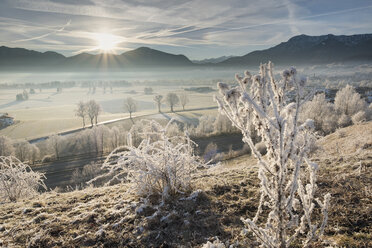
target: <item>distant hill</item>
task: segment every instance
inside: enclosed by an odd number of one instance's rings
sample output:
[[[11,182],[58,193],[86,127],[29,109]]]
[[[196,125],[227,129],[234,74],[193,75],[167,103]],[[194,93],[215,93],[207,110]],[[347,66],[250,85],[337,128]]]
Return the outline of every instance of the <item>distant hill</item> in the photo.
[[[205,59],[201,60],[192,60],[193,63],[198,64],[206,64],[211,63],[213,64],[222,62],[230,58],[234,57],[236,56],[221,56],[221,57]]]
[[[67,58],[59,53],[49,51],[45,52],[40,52],[26,49],[22,48],[12,48],[1,46],[0,49],[0,68],[19,67],[32,67],[51,66],[59,64]]]
[[[270,60],[277,64],[317,64],[341,62],[364,61],[372,61],[372,34],[349,35],[351,36],[342,35],[338,36],[330,34],[329,35],[315,36],[300,35],[290,38],[287,42],[283,42],[278,45],[268,49],[259,51],[254,51],[243,56],[235,57],[231,58],[219,63],[220,66],[249,66],[258,64]]]
[[[210,67],[255,66],[260,63],[271,60],[276,64],[286,65],[317,64],[360,61],[372,61],[372,34],[364,34],[347,36],[343,35],[337,36],[330,34],[329,35],[315,36],[300,35],[290,38],[287,42],[283,42],[276,46],[265,50],[251,52],[243,56],[231,57],[222,57],[191,62],[186,56],[167,53],[146,47],[141,47],[118,55],[110,54],[93,54],[83,53],[70,57],[66,57],[58,53],[50,51],[44,52],[39,52],[22,48],[11,48],[3,46],[0,47],[0,70],[23,70],[42,69],[54,71],[55,70],[82,70],[111,69],[156,68],[197,66]]]
[[[108,54],[98,54],[94,55],[86,53],[79,54],[68,58],[63,62],[63,67],[72,68],[76,68],[76,66],[86,68],[122,68],[151,67],[157,68],[162,67],[183,67],[193,65],[193,64],[186,56],[182,55],[176,55],[163,52],[149,48],[145,47],[140,47],[140,48],[126,52],[120,55]]]
[[[109,54],[93,54],[83,53],[70,57],[66,57],[60,54],[53,52],[45,52],[43,53],[31,50],[20,48],[11,48],[2,46],[0,49],[0,65],[1,69],[43,69],[47,69],[52,67],[59,70],[99,69],[104,68],[120,69],[142,67],[151,67],[155,68],[160,67],[184,67],[194,65],[185,55],[176,55],[163,52],[145,47],[141,47],[137,49],[129,51],[119,55]]]

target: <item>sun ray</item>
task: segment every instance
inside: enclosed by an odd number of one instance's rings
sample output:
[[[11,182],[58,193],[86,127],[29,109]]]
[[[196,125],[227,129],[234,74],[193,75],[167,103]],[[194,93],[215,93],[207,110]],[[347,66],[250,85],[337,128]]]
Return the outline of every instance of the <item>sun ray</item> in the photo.
[[[123,38],[119,36],[114,35],[107,33],[96,33],[94,36],[95,41],[96,39],[97,45],[96,49],[101,51],[105,53],[111,53],[118,49],[117,45],[122,42],[123,42]]]

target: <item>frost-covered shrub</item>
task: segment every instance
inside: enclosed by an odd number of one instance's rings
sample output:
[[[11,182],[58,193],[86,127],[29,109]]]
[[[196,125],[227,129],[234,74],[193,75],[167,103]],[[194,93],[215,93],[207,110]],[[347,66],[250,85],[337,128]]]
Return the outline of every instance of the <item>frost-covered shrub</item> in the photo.
[[[0,156],[0,198],[3,201],[9,200],[14,202],[21,198],[31,197],[37,194],[40,186],[46,189],[43,179],[45,178],[44,174],[32,171],[32,170],[28,165],[23,163],[15,157],[11,156]]]
[[[352,116],[352,120],[353,124],[358,124],[366,121],[367,119],[367,115],[365,111],[360,111]]]
[[[316,130],[326,134],[333,132],[337,126],[337,116],[335,112],[333,104],[326,101],[325,94],[321,93],[323,94],[318,94],[314,96],[314,98],[310,101],[305,103],[303,107],[301,112],[300,119],[303,122],[308,119],[312,119],[314,121],[315,129]]]
[[[335,109],[338,113],[343,114],[351,118],[351,116],[367,108],[366,103],[361,97],[360,94],[358,94],[352,86],[348,85],[346,87],[338,91],[335,97],[335,103],[334,101]]]
[[[212,142],[206,146],[203,157],[205,162],[210,162],[208,161],[214,162],[216,156],[218,152],[218,148],[216,144]]]
[[[124,182],[129,181],[133,183],[133,189],[135,193],[141,196],[148,196],[154,194],[161,195],[163,199],[176,194],[187,191],[190,188],[191,174],[197,167],[202,165],[198,157],[193,154],[193,143],[187,135],[171,137],[167,135],[167,129],[171,123],[164,127],[155,121],[142,120],[142,124],[141,132],[137,134],[143,138],[138,146],[133,145],[131,134],[128,138],[128,145],[115,149],[106,159],[102,167],[107,172],[100,176],[90,181],[90,184],[109,176],[110,180],[105,184],[111,184],[114,182]]]
[[[180,128],[177,123],[173,122],[171,123],[170,123],[167,129],[167,136],[171,137],[173,136],[182,135],[182,132]]]
[[[97,163],[92,163],[94,162],[91,163],[86,165],[81,169],[75,169],[72,174],[71,179],[71,183],[74,185],[78,185],[83,183],[83,184],[90,180],[94,178],[101,173],[101,165]]]
[[[199,118],[199,122],[198,125],[195,130],[195,134],[200,135],[204,135],[208,134],[213,133],[214,129],[213,130],[214,125],[213,125],[215,121],[215,117],[213,116],[208,115],[204,115]]]
[[[348,126],[352,123],[351,121],[351,117],[345,114],[341,114],[338,119],[337,124],[338,127],[344,127]]]
[[[214,133],[229,133],[238,131],[238,129],[232,125],[230,121],[225,115],[219,114],[218,114],[213,124],[213,127]]]
[[[257,150],[261,155],[265,155],[267,152],[267,148],[265,143],[264,142],[260,142],[256,144],[255,145],[255,146]]]
[[[289,247],[302,234],[304,238],[303,245],[307,246],[312,241],[322,236],[327,220],[327,211],[330,198],[329,193],[325,196],[323,202],[315,197],[317,173],[318,167],[316,163],[311,162],[307,156],[310,144],[309,139],[312,135],[314,124],[313,120],[306,120],[302,125],[298,124],[299,111],[307,99],[304,92],[305,79],[298,80],[296,76],[296,69],[285,70],[282,75],[282,79],[278,81],[274,78],[272,70],[272,63],[260,65],[260,75],[251,76],[250,72],[245,72],[244,78],[237,75],[238,86],[231,88],[223,83],[217,84],[222,97],[216,97],[220,112],[226,115],[231,121],[243,133],[243,141],[249,145],[253,153],[258,160],[259,170],[258,175],[261,182],[259,205],[256,214],[253,219],[242,219],[246,226],[257,238],[263,247]],[[256,148],[252,139],[251,130],[252,124],[267,148],[267,154],[264,158]],[[315,201],[320,206],[323,217],[319,225],[313,223],[314,219],[312,213],[316,205]],[[289,101],[289,93],[294,97],[294,102]]]
[[[5,136],[0,136],[0,156],[9,156],[13,154],[15,149],[14,150],[13,144],[11,139]]]
[[[46,163],[51,162],[55,160],[55,156],[53,155],[45,155],[42,159],[42,163]]]
[[[209,241],[202,246],[202,248],[226,248],[225,244],[222,242],[217,238],[215,238],[217,239],[213,241],[213,243]]]

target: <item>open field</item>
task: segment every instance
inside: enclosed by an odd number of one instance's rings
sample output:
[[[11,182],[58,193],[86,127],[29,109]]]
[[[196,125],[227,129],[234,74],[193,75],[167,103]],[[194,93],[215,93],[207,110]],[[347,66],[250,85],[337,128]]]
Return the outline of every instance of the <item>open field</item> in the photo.
[[[0,205],[0,239],[3,246],[16,247],[51,247],[56,246],[79,247],[89,246],[94,247],[174,247],[179,246],[200,247],[208,240],[213,240],[216,236],[223,242],[237,245],[233,247],[258,247],[251,235],[242,235],[243,224],[239,218],[254,215],[259,197],[256,160],[249,156],[242,156],[206,170],[202,170],[194,176],[194,190],[201,189],[194,198],[184,198],[158,207],[158,215],[151,216],[156,210],[151,207],[141,208],[141,200],[127,191],[129,185],[125,184],[64,193],[51,192],[42,194],[34,199]],[[322,195],[326,192],[330,192],[332,196],[328,222],[323,240],[315,243],[312,247],[371,247],[372,234],[371,215],[372,203],[371,199],[372,137],[372,122],[341,129],[342,134],[332,134],[321,139],[318,143],[320,147],[312,157],[320,166],[317,194]],[[301,247],[298,242],[294,247]]]
[[[138,111],[133,115],[141,115],[153,113],[157,113],[157,108],[154,103],[153,99],[154,95],[159,94],[165,95],[169,92],[174,92],[178,94],[184,92],[188,94],[190,100],[185,109],[194,108],[208,108],[216,105],[213,101],[213,93],[197,93],[188,91],[184,91],[181,87],[175,86],[157,86],[153,87],[154,93],[150,95],[144,95],[143,88],[149,86],[135,86],[131,87],[126,87],[114,88],[112,94],[109,89],[104,93],[102,88],[97,88],[95,94],[87,94],[88,88],[64,88],[62,93],[57,94],[55,89],[44,89],[40,92],[36,88],[36,94],[30,94],[30,99],[26,101],[16,101],[15,96],[24,90],[2,90],[0,93],[0,113],[7,113],[15,118],[16,124],[0,130],[0,135],[4,135],[14,139],[20,139],[24,138],[29,139],[40,137],[67,130],[82,127],[82,122],[81,118],[76,117],[74,111],[78,102],[94,99],[102,106],[102,112],[99,116],[98,120],[99,122],[130,116],[124,110],[123,103],[125,98],[130,97],[134,98],[138,104]],[[163,103],[162,108],[166,112],[169,108]],[[182,109],[179,104],[175,109],[176,111]],[[89,119],[85,122],[89,125]]]

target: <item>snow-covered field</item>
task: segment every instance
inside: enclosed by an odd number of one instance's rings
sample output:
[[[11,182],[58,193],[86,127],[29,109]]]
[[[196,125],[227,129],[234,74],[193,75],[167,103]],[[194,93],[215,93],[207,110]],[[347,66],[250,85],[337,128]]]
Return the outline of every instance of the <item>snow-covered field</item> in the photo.
[[[169,86],[153,86],[154,93],[150,95],[144,94],[144,88],[150,86],[138,86],[134,85],[130,87],[114,88],[111,94],[109,89],[104,93],[102,88],[97,88],[95,94],[87,94],[88,89],[79,87],[69,88],[64,88],[61,94],[57,94],[55,89],[42,89],[41,93],[37,88],[35,94],[29,94],[29,100],[25,101],[16,101],[15,98],[17,93],[22,93],[23,89],[2,89],[0,92],[0,113],[7,113],[15,118],[16,124],[0,130],[0,135],[5,135],[15,139],[20,139],[24,138],[29,139],[47,135],[62,131],[81,127],[82,119],[75,116],[75,110],[79,101],[87,101],[93,99],[97,101],[101,106],[103,111],[98,118],[98,122],[130,116],[124,109],[124,99],[131,97],[138,103],[138,110],[134,115],[155,114],[158,112],[153,98],[157,94],[165,95],[170,92],[180,93],[187,92],[190,100],[185,109],[196,108],[207,108],[216,105],[212,97],[214,93],[197,93],[183,90],[183,87],[177,85]],[[168,111],[169,107],[163,103],[162,108],[163,111]],[[175,111],[183,109],[179,104],[175,109]],[[90,121],[86,120],[87,124]]]

